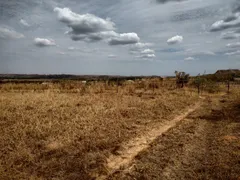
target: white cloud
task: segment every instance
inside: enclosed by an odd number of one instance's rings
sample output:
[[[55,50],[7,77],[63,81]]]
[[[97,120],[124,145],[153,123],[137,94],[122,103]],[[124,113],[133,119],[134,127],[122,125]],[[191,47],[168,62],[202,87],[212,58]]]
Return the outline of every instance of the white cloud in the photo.
[[[130,47],[130,53],[133,54],[138,53],[142,51],[146,48],[152,47],[154,45],[151,43],[143,43],[139,42],[135,44],[132,44]]]
[[[26,37],[24,35],[13,30],[7,29],[9,28],[1,28],[0,26],[0,38],[9,39],[18,39]]]
[[[107,56],[109,57],[107,58],[116,58],[117,56],[113,54],[111,54]]]
[[[98,17],[92,14],[85,14],[81,15],[73,12],[68,8],[60,8],[56,7],[53,11],[58,13],[58,18],[61,22],[66,23],[71,29],[72,27],[72,33],[75,34],[82,34],[98,32],[105,31],[111,31],[115,29],[114,26],[116,25],[109,19],[105,19],[107,20]]]
[[[236,55],[240,55],[240,50],[232,52],[228,53],[225,53],[225,55],[230,56]]]
[[[138,58],[151,59],[156,57],[155,54],[142,54],[144,55],[136,56]]]
[[[34,41],[36,46],[42,47],[47,46],[54,46],[57,44],[53,41],[55,40],[40,38],[35,38]]]
[[[216,22],[213,25],[212,23],[211,30],[212,31],[219,31],[230,28],[239,27],[240,25],[240,14],[239,12],[234,14],[233,14],[225,19],[226,20],[220,20]]]
[[[194,61],[196,59],[193,57],[188,57],[183,60],[187,61]]]
[[[237,43],[230,43],[226,45],[226,47],[233,48],[239,48],[240,46],[240,42],[235,42]]]
[[[94,42],[98,41],[105,40],[107,41],[109,45],[123,45],[134,44],[139,43],[140,39],[137,34],[133,32],[131,33],[124,33],[120,34],[115,32],[115,23],[110,20],[109,18],[105,19],[103,19],[92,14],[85,14],[81,15],[73,12],[68,8],[59,8],[57,7],[53,10],[58,13],[58,20],[64,23],[68,25],[67,26],[71,28],[71,31],[66,32],[65,34],[69,34],[72,40],[77,41],[81,40],[83,41],[90,42]]]
[[[141,50],[141,54],[154,54],[156,52],[154,50],[150,49],[146,49],[142,51]]]
[[[125,33],[121,34],[118,34],[117,36],[110,38],[109,43],[108,41],[109,45],[120,45],[135,44],[139,42],[140,40],[140,39],[136,33]]]
[[[212,25],[211,30],[212,31],[218,31],[233,27],[238,27],[240,24],[240,19],[238,19],[232,22],[225,22],[222,20],[216,22]]]
[[[167,40],[167,43],[170,45],[181,43],[183,41],[183,37],[178,35],[175,36]]]
[[[26,20],[22,19],[20,20],[20,24],[22,24],[24,26],[29,27],[30,26]]]

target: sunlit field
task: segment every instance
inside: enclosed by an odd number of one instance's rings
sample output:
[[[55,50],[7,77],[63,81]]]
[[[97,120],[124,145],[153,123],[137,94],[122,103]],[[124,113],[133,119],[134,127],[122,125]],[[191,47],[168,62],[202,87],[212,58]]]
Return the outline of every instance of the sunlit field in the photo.
[[[110,155],[115,154],[122,148],[122,144],[130,139],[140,136],[147,132],[161,123],[167,122],[177,115],[180,114],[201,100],[195,87],[176,88],[175,80],[165,81],[158,79],[145,79],[147,80],[125,81],[118,85],[116,83],[104,82],[90,82],[73,81],[54,83],[23,84],[9,83],[1,85],[0,94],[0,122],[1,126],[0,133],[0,179],[90,179],[102,175],[108,174],[108,170],[106,167],[106,160]],[[225,87],[222,87],[221,91],[217,94],[225,93]],[[206,91],[203,95],[208,95]]]

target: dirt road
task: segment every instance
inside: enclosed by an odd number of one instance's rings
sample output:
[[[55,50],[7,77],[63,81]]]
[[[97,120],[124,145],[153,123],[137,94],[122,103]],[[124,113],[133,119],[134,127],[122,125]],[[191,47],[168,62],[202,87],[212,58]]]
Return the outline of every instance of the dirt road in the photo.
[[[180,179],[240,179],[240,110],[238,104],[236,108],[226,96],[220,98],[216,97],[206,98],[201,106],[197,105],[193,107],[180,116],[178,116],[160,129],[156,128],[139,138],[131,141],[124,146],[125,148],[117,154],[108,158],[107,168],[109,169],[109,175],[97,178],[101,179],[161,179],[165,180]]]

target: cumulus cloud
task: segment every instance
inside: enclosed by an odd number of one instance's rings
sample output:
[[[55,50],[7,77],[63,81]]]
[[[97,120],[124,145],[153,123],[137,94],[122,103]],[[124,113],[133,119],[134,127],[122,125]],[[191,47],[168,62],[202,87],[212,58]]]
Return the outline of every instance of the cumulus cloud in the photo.
[[[196,59],[193,57],[188,57],[183,60],[187,61],[194,61]]]
[[[0,38],[9,39],[18,39],[26,37],[24,35],[13,30],[7,29],[9,28],[1,28],[0,26]]]
[[[178,35],[175,36],[167,40],[167,43],[170,45],[181,43],[183,41],[183,37]]]
[[[40,38],[35,38],[34,41],[35,45],[40,47],[51,46],[55,46],[56,45],[54,41],[55,40]]]
[[[81,15],[73,12],[68,8],[60,8],[56,7],[55,9],[54,7],[54,11],[58,13],[58,19],[62,22],[66,24],[71,28],[72,28],[72,33],[75,34],[82,34],[98,32],[105,31],[110,31],[116,29],[114,28],[115,24],[109,19],[103,19],[96,16],[92,14],[85,14]]]
[[[117,36],[110,38],[109,43],[108,41],[109,45],[122,45],[135,44],[139,42],[140,40],[140,39],[136,33],[124,33],[122,34],[118,34]]]
[[[239,48],[240,46],[240,42],[235,42],[237,43],[230,43],[226,45],[226,47],[231,48]]]
[[[155,52],[154,50],[147,48],[149,49],[144,49],[140,51],[135,51],[132,53],[139,54],[139,55],[135,57],[139,58],[148,59],[152,59],[156,57]]]
[[[22,24],[24,26],[29,27],[30,26],[26,20],[22,19],[19,21],[21,25]]]
[[[71,39],[75,41],[97,42],[98,41],[105,40],[107,41],[109,45],[123,45],[134,44],[139,43],[140,39],[137,34],[133,32],[131,33],[124,33],[120,34],[114,31],[115,29],[115,23],[110,20],[112,19],[106,18],[108,19],[103,19],[92,14],[83,14],[83,15],[72,12],[69,8],[62,8],[56,7],[53,11],[57,12],[59,21],[60,21],[66,24],[71,30],[65,33],[69,35],[70,35]]]

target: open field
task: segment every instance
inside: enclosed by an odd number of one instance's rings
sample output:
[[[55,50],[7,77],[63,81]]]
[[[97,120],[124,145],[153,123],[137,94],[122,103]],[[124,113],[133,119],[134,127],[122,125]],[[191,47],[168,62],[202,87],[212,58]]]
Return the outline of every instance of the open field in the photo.
[[[212,98],[207,97],[200,108],[196,111],[192,113],[186,118],[154,141],[149,146],[150,148],[146,149],[137,155],[133,161],[129,164],[128,168],[118,171],[107,179],[145,179],[161,179],[165,180],[174,179],[209,179],[224,180],[229,179],[238,180],[240,177],[240,128],[240,95],[238,91],[238,95],[227,96],[229,95],[210,97]]]
[[[230,167],[235,163],[239,164],[239,141],[240,135],[237,130],[239,126],[239,91],[238,86],[231,90],[231,94],[222,96],[225,92],[225,87],[217,94],[212,95],[205,93],[200,98],[194,88],[175,89],[175,84],[154,79],[154,83],[150,80],[135,82],[128,81],[118,86],[108,83],[96,82],[85,84],[77,82],[34,84],[14,83],[2,84],[0,90],[0,179],[83,179],[185,179],[191,177],[198,179],[206,177],[215,178],[219,176],[209,173],[215,168],[224,173],[229,173],[224,177],[240,177],[236,172],[240,169],[237,164],[230,173],[225,167]],[[227,157],[226,161],[216,161],[216,156]],[[210,164],[206,164],[201,158],[206,158],[203,153],[206,153]],[[185,173],[185,166],[189,171]],[[223,138],[223,142],[217,140]],[[113,161],[115,165],[110,166]],[[208,172],[205,168],[210,168]],[[224,143],[228,143],[227,147]],[[193,167],[191,163],[195,163]]]

